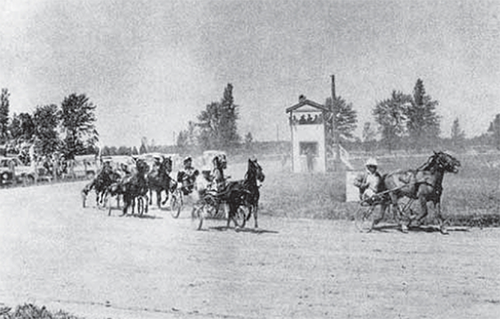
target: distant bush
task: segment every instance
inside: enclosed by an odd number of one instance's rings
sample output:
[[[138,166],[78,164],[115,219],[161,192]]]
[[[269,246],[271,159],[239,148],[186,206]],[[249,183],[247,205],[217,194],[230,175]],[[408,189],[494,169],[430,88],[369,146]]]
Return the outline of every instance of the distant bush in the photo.
[[[8,308],[3,308],[3,314],[1,309],[0,312],[0,318],[5,319],[81,319],[81,318],[74,316],[60,310],[60,311],[53,313],[49,311],[43,306],[41,308],[31,304],[23,304],[25,305],[17,306],[13,312]]]

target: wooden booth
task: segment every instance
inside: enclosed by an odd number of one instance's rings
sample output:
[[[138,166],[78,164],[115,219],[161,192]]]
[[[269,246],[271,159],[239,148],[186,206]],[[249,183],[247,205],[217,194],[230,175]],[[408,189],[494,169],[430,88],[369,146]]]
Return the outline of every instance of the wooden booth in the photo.
[[[295,173],[308,172],[326,172],[326,153],[325,132],[324,115],[329,111],[324,106],[308,99],[302,95],[299,98],[299,103],[286,109],[286,111],[289,115],[289,122],[291,130],[292,150],[292,171]]]

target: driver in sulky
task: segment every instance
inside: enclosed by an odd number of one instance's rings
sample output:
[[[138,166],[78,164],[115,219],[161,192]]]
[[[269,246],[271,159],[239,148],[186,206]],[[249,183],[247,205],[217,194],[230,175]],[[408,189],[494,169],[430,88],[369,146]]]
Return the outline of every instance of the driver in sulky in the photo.
[[[366,170],[365,172],[357,176],[354,182],[354,186],[358,187],[360,192],[360,200],[368,200],[378,193],[382,190],[382,178],[378,170],[378,164],[375,158],[372,157],[367,160],[365,164]]]
[[[184,166],[182,170],[178,172],[177,180],[181,185],[181,189],[185,196],[189,194],[193,191],[196,179],[200,172],[194,168],[192,164],[192,157],[186,157],[183,162]]]

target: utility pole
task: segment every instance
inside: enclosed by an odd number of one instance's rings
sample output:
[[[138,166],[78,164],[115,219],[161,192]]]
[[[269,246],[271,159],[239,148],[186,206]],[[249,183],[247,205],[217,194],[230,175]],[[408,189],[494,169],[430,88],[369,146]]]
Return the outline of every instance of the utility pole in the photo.
[[[335,111],[336,96],[335,79],[335,75],[331,75],[331,88],[332,106],[331,104],[332,110],[331,108],[332,116],[332,130],[334,159],[334,170],[336,171],[340,170],[340,146],[339,141],[340,143],[339,133],[337,129],[335,124],[335,120],[337,115]]]

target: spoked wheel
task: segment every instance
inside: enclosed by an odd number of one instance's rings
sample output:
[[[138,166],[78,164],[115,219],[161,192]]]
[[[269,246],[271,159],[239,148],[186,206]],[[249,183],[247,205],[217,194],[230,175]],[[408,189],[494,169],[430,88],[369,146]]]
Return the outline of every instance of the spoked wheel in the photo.
[[[183,205],[182,201],[182,196],[180,192],[175,192],[171,195],[170,204],[170,208],[171,214],[173,218],[178,218],[182,209],[182,205]]]
[[[244,228],[246,223],[248,212],[249,214],[249,211],[247,207],[239,207],[235,215],[235,220],[237,229],[238,228]]]
[[[147,198],[143,196],[139,196],[138,198],[137,196],[137,206],[138,216],[143,216],[144,213],[147,212]]]
[[[364,232],[369,232],[373,229],[375,216],[374,211],[376,207],[377,206],[363,206],[361,204],[355,214],[355,224],[359,231]]]

